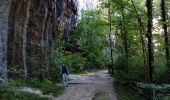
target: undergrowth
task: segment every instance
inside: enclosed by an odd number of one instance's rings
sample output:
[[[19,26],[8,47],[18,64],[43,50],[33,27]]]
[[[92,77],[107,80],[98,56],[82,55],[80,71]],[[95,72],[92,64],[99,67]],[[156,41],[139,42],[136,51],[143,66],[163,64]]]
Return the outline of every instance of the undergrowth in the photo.
[[[34,79],[30,79],[32,80],[20,80],[10,81],[7,83],[0,83],[0,98],[1,96],[0,100],[49,100],[49,98],[43,97],[41,97],[38,95],[30,93],[18,91],[19,88],[26,87],[38,89],[42,91],[42,93],[47,95],[49,94],[55,96],[57,96],[61,94],[63,90],[61,87],[54,85],[56,84],[52,82],[47,80],[41,81]]]
[[[120,84],[115,82],[114,84],[115,90],[116,88],[117,98],[119,100],[143,100],[139,98],[141,97],[139,97],[130,91],[129,88]]]

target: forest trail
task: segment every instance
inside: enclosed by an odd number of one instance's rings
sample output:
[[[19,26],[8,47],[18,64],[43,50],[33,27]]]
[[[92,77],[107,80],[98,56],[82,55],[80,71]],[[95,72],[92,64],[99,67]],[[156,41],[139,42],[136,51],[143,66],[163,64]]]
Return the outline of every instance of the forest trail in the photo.
[[[56,100],[117,100],[115,91],[113,87],[113,80],[106,71],[99,71],[97,72],[84,74],[76,75],[71,75],[69,76],[70,80],[69,83],[69,87],[67,87],[62,95],[56,98],[53,99]]]

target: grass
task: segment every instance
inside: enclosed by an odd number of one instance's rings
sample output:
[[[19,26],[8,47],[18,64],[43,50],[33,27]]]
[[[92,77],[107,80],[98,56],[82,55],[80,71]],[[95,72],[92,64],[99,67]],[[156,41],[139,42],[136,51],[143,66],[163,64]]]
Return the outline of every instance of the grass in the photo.
[[[140,97],[136,95],[136,94],[131,92],[128,87],[121,85],[115,82],[114,86],[116,90],[117,95],[117,99],[120,100],[143,100],[141,99],[140,98]]]
[[[166,100],[170,100],[170,96],[167,96],[163,99]]]
[[[114,86],[116,90],[117,95],[117,99],[119,100],[148,100],[146,98],[144,99],[144,97],[140,96],[134,92],[131,92],[133,91],[129,88],[123,85],[116,83],[115,82]],[[154,98],[154,100],[170,100],[170,93],[168,96],[169,91],[168,93],[164,94],[166,93],[157,93]],[[146,93],[145,95],[147,95]]]
[[[6,84],[0,83],[0,100],[49,100],[49,98],[41,97],[38,95],[24,92],[20,92],[15,89],[18,89],[24,87],[36,88],[37,89],[41,90],[43,94],[47,94],[45,95],[52,94],[53,96],[57,96],[61,94],[62,94],[63,90],[61,87],[54,85],[56,84],[50,81],[46,80],[42,82],[38,81],[40,80],[33,79],[31,80],[17,80],[8,82],[8,84]]]
[[[38,95],[29,93],[21,92],[14,92],[16,93],[12,92],[2,92],[4,93],[0,93],[1,100],[49,100],[49,98],[45,97],[41,97]]]
[[[45,80],[41,82],[41,81],[34,79],[30,80],[26,80],[26,81],[21,80],[15,81],[17,87],[29,87],[38,89],[42,91],[44,95],[45,94],[53,94],[53,96],[56,96],[62,94],[63,91],[62,87],[56,86],[56,84],[48,80]]]

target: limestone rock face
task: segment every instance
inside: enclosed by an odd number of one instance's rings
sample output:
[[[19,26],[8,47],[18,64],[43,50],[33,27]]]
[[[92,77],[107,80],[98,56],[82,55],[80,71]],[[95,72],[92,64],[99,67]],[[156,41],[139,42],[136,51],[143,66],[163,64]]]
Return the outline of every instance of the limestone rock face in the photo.
[[[2,73],[7,64],[9,72],[9,77],[16,77],[14,78],[20,77],[18,73],[23,73],[24,77],[26,78],[29,76],[43,75],[43,77],[48,77],[49,73],[50,66],[51,54],[50,50],[53,46],[54,42],[57,38],[56,36],[60,35],[63,39],[68,40],[70,34],[74,27],[76,23],[77,15],[77,0],[1,0],[0,3],[0,72]],[[1,15],[2,12],[5,15]],[[2,8],[6,5],[7,7]]]
[[[8,28],[8,18],[10,10],[10,8],[12,0],[0,0],[0,78],[6,79],[7,77],[7,63],[6,56],[7,48],[7,44]]]

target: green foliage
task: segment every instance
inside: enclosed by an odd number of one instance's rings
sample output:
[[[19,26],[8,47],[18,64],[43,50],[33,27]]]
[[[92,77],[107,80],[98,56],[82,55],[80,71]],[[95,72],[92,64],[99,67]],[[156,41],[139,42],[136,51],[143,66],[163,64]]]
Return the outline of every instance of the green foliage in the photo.
[[[82,15],[81,18],[78,23],[75,31],[72,37],[72,39],[76,40],[77,44],[78,42],[80,46],[80,48],[83,52],[83,56],[88,59],[87,60],[87,61],[92,63],[98,67],[103,66],[105,64],[104,59],[104,52],[103,52],[105,44],[106,38],[106,32],[107,26],[106,28],[107,23],[104,19],[100,11],[96,10],[92,10],[88,11],[82,11]]]
[[[0,94],[1,100],[49,100],[49,98],[43,97],[41,97],[35,94],[20,92],[18,93],[14,92],[16,93],[12,92],[2,92],[4,93],[1,92]]]
[[[35,86],[35,84],[30,84],[33,82],[24,81],[26,82],[22,81],[11,81],[7,83],[0,83],[0,94],[1,100],[49,100],[49,98],[41,97],[38,95],[29,93],[21,92],[17,90],[19,87],[26,86]],[[47,90],[50,86],[46,87],[42,86],[45,87],[43,88]],[[55,88],[53,84],[53,87],[51,85],[51,89],[52,88]],[[57,92],[58,91],[60,91],[62,90],[58,88]],[[50,91],[50,93],[54,93],[52,92]],[[43,91],[45,91],[44,89]],[[56,94],[56,91],[55,92]]]
[[[130,90],[131,89],[126,86],[121,85],[115,82],[114,86],[115,86],[116,91],[117,95],[117,99],[120,100],[144,100],[142,98],[137,95],[136,95]]]
[[[58,52],[56,52],[55,57],[55,61],[54,61],[56,65],[56,67],[60,68],[59,67],[61,66],[61,62],[62,63],[66,64],[71,72],[79,72],[83,71],[83,68],[85,64],[86,59],[82,57],[79,53],[72,53],[68,51],[63,51],[65,50]]]
[[[154,100],[168,100],[169,99],[170,89],[170,84],[152,84],[146,83],[138,82],[136,83],[137,87],[144,89],[153,89],[155,91]]]
[[[138,82],[139,83],[136,83],[138,87],[143,88],[151,88],[155,90],[166,90],[170,89],[170,85],[168,84],[159,84],[161,85],[154,84],[150,84]]]
[[[84,11],[83,10],[81,19],[79,21],[75,30],[71,35],[70,33],[70,38],[68,42],[61,40],[63,39],[58,39],[58,44],[59,42],[57,49],[53,49],[52,51],[53,57],[53,61],[51,62],[52,68],[55,71],[52,71],[52,80],[56,78],[54,77],[59,77],[59,69],[62,63],[66,64],[71,72],[78,73],[85,71],[85,66],[95,66],[98,68],[100,68],[104,66],[105,65],[104,50],[103,52],[104,49],[106,37],[105,35],[106,31],[106,24],[107,24],[105,20],[103,20],[102,16],[100,11],[93,10],[91,11]]]
[[[118,81],[119,80],[126,81],[126,80],[133,81],[148,81],[146,80],[147,70],[148,72],[147,65],[147,51],[146,53],[147,48],[146,43],[147,43],[146,38],[143,33],[146,31],[147,25],[146,27],[147,22],[146,17],[147,16],[146,11],[143,7],[146,3],[141,0],[129,0],[131,1],[121,0],[114,1],[108,0],[103,0],[102,3],[102,9],[107,9],[110,7],[111,9],[111,14],[112,34],[115,38],[115,42],[113,43],[114,53],[113,52],[114,62],[113,66],[114,72],[114,77],[116,77]],[[164,79],[165,81],[165,74],[167,70],[166,65],[164,42],[164,38],[160,35],[159,31],[162,26],[158,25],[158,23],[154,22],[154,29],[155,27],[154,33],[155,33],[153,37],[154,43],[154,51],[155,67],[154,72],[155,70],[155,74],[154,76],[158,83],[159,82],[163,82]],[[154,3],[155,11],[160,11],[160,7],[156,7],[160,4],[160,0],[155,0]],[[159,16],[160,18],[160,13],[156,13],[154,16],[155,20]],[[125,41],[127,41],[128,46],[126,50],[125,48]],[[108,54],[107,59],[111,56],[109,54],[110,50],[105,54]],[[128,59],[126,57],[126,53],[125,51],[129,52],[128,53]],[[142,37],[145,43],[143,45],[142,42]],[[128,64],[128,65],[125,64],[126,60],[128,60]],[[144,47],[145,51],[143,53],[143,49]],[[139,21],[141,18],[141,24]],[[105,10],[104,14],[107,13]],[[110,6],[109,5],[110,2]]]
[[[111,34],[114,38],[113,47],[113,77],[118,81],[121,83],[130,83],[127,85],[131,85],[131,83],[138,82],[144,82],[142,83],[148,82],[149,79],[148,72],[149,71],[148,64],[147,40],[146,34],[145,34],[147,30],[147,11],[145,7],[146,6],[145,1],[141,0],[101,0],[101,8],[103,12],[106,16],[106,20],[108,20],[108,13],[107,11],[109,7],[111,11],[111,16],[112,34]],[[168,70],[166,66],[165,42],[162,31],[160,31],[162,28],[162,22],[159,22],[161,17],[160,0],[154,0],[153,3],[153,39],[154,69],[154,82],[159,84],[167,81],[166,80]],[[169,93],[166,88],[163,94],[156,91],[156,95],[159,95],[158,98],[160,97],[162,98],[158,100],[163,100],[168,98],[170,98],[164,94]],[[156,90],[167,87],[167,85],[163,86],[157,85],[152,85],[146,86],[146,84],[142,86],[144,86],[152,88]],[[109,63],[111,62],[110,57],[110,50],[106,51],[107,62]],[[130,95],[126,95],[125,97],[119,98],[119,96],[117,97],[121,100],[132,100],[134,99],[129,99]],[[165,0],[166,11],[168,11],[168,1]],[[107,44],[107,41],[105,46],[109,48],[109,41]],[[147,90],[146,90],[145,93],[148,97]],[[143,87],[142,90],[145,90]],[[108,22],[109,23],[110,19]]]
[[[131,80],[136,81],[144,81],[145,77],[146,70],[146,66],[144,64],[143,59],[144,61],[143,55],[142,55],[138,53],[139,54],[134,55],[136,56],[131,56],[130,61],[131,61],[130,65],[129,76]]]
[[[12,88],[13,84],[14,83],[0,83],[0,92],[9,92],[13,90],[14,88],[13,86]]]

